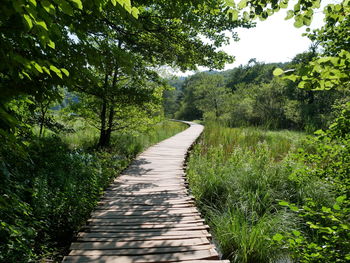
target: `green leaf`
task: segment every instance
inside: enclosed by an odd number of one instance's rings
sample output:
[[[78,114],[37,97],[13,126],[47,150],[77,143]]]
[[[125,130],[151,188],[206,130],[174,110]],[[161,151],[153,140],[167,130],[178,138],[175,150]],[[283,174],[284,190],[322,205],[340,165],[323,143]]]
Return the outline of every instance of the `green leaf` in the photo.
[[[32,5],[36,7],[37,5],[37,4],[36,0],[29,0],[29,1]]]
[[[280,7],[283,8],[287,8],[288,6],[288,1],[283,1],[280,3]]]
[[[115,6],[116,6],[116,2],[117,4],[116,0],[111,0],[112,5]]]
[[[27,72],[23,71],[21,73],[26,76],[29,80],[32,80],[30,76]]]
[[[301,244],[303,240],[300,238],[296,238],[295,241],[296,243]]]
[[[273,236],[273,240],[278,241],[276,242],[280,242],[284,237],[284,236],[278,233]]]
[[[348,230],[350,229],[350,226],[349,225],[341,224],[340,225],[343,229]]]
[[[37,71],[41,73],[43,73],[42,67],[37,63],[34,61],[32,61],[32,63]]]
[[[290,76],[285,76],[285,78],[294,82],[298,79],[298,76],[296,75],[288,75]]]
[[[323,212],[327,213],[331,213],[331,208],[330,208],[323,206],[321,207],[323,208],[321,208]]]
[[[241,9],[245,8],[247,5],[247,0],[241,0],[238,4],[238,8]]]
[[[294,26],[297,28],[299,28],[303,26],[304,25],[303,21],[303,17],[300,15],[296,16],[295,19]]]
[[[50,71],[47,67],[43,66],[42,67],[43,71],[49,75],[51,76],[51,72]]]
[[[43,21],[38,21],[34,22],[37,23],[35,24],[41,27],[47,31],[48,31],[48,29],[46,23]]]
[[[236,10],[232,10],[232,19],[235,21],[237,21],[239,17],[239,12]]]
[[[273,75],[275,76],[279,76],[283,74],[284,72],[281,68],[277,68],[273,71]]]
[[[236,5],[234,0],[225,0],[225,4],[230,7],[234,8]]]
[[[292,232],[295,236],[299,237],[301,234],[302,233],[296,230],[293,230]]]
[[[59,69],[68,77],[69,75],[69,71],[63,68]]]
[[[26,23],[30,30],[32,28],[33,26],[32,20],[29,15],[25,14],[24,13],[23,17]]]
[[[333,209],[338,210],[342,209],[341,208],[338,204],[334,204],[336,205],[333,205]]]
[[[52,65],[50,65],[50,70],[56,73],[56,75],[62,79],[63,77],[61,71],[56,67]]]
[[[336,200],[337,203],[343,203],[344,201],[345,199],[346,201],[346,196],[344,195],[337,197]]]
[[[307,26],[310,26],[312,21],[312,17],[304,16],[303,19],[303,24]]]
[[[292,211],[297,212],[299,211],[299,208],[296,206],[289,206],[289,207]]]
[[[243,12],[243,17],[245,21],[249,21],[250,20],[250,16],[248,12],[246,11]]]
[[[73,16],[74,12],[70,4],[65,1],[58,1],[60,10],[64,13],[70,16]]]
[[[118,3],[129,13],[131,13],[131,4],[130,0],[117,0]]]
[[[76,7],[81,10],[83,9],[83,6],[81,0],[71,0],[69,1],[73,2]]]
[[[51,40],[49,38],[48,43],[47,45],[53,49],[55,49],[55,43]]]
[[[291,19],[294,15],[294,11],[293,10],[289,10],[287,13],[287,15],[285,19],[286,20]]]
[[[284,206],[289,206],[289,203],[285,201],[281,201],[280,200],[279,205]]]
[[[138,16],[140,12],[139,11],[136,7],[132,7],[131,12],[131,14],[134,18],[138,19]]]
[[[40,1],[40,2],[45,11],[50,14],[55,14],[55,12],[56,10],[54,5],[52,4],[47,0],[44,0]]]

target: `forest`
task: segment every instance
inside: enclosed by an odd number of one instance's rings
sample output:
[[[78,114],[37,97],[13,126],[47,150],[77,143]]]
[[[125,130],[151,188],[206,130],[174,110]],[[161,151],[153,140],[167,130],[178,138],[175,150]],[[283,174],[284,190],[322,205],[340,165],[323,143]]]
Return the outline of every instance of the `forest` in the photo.
[[[74,235],[85,222],[109,183],[145,148],[186,129],[185,125],[168,119],[191,120],[204,124],[205,130],[190,154],[187,163],[189,186],[224,258],[237,263],[264,262],[350,262],[350,51],[350,1],[290,0],[181,0],[171,1],[157,0],[2,0],[0,8],[0,262],[60,262],[67,251]],[[288,63],[262,63],[253,58],[245,65],[224,71],[225,64],[234,62],[234,58],[220,49],[231,39],[238,41],[237,28],[254,28],[256,19],[265,20],[276,12],[287,12],[287,19],[297,27],[305,27],[306,35],[313,43],[309,50],[297,55]],[[182,71],[197,70],[199,66],[207,67],[207,71],[184,77],[165,78],[159,74],[165,66]],[[309,28],[314,13],[323,3],[324,25],[314,31]]]

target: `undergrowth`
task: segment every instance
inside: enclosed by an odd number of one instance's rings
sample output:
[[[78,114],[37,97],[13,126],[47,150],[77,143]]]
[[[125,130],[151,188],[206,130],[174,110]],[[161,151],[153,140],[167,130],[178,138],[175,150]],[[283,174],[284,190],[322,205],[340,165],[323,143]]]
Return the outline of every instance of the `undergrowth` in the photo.
[[[185,129],[188,125],[166,121],[148,130],[146,134],[140,134],[129,132],[113,137],[113,144],[109,149],[97,150],[92,147],[97,134],[90,128],[76,126],[76,134],[67,134],[64,138],[49,134],[42,138],[37,138],[28,145],[22,156],[18,155],[19,149],[13,150],[10,143],[4,145],[0,158],[0,171],[3,175],[0,179],[0,216],[1,220],[0,229],[0,262],[24,262],[36,262],[41,259],[59,261],[66,252],[74,234],[84,223],[91,213],[104,189],[129,163],[138,153],[148,146],[173,135]]]
[[[276,262],[288,257],[288,251],[282,246],[273,241],[273,236],[277,233],[286,233],[299,227],[299,217],[279,204],[279,200],[287,200],[298,204],[309,198],[325,203],[331,198],[327,184],[315,178],[298,182],[290,178],[293,171],[299,164],[291,157],[302,144],[305,134],[288,131],[266,131],[256,128],[226,128],[212,123],[207,124],[203,135],[189,158],[188,167],[188,175],[191,189],[199,206],[206,218],[224,256],[234,262],[245,263]]]

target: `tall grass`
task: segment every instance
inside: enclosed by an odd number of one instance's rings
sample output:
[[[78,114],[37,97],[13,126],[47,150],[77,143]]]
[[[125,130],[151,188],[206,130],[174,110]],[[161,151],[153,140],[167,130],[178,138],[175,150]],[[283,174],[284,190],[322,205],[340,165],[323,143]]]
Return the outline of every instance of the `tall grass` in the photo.
[[[118,151],[129,157],[133,157],[147,148],[152,145],[157,143],[178,133],[186,129],[188,125],[179,122],[169,121],[163,121],[150,128],[146,131],[142,133],[130,131],[119,134],[114,135],[112,139],[112,146]]]
[[[186,124],[167,120],[164,120],[142,132],[127,130],[120,132],[113,132],[111,140],[111,148],[123,154],[133,156],[139,152],[150,146],[176,134],[182,131],[188,127]],[[69,125],[74,129],[74,133],[65,134],[61,136],[62,140],[66,143],[73,149],[82,148],[87,149],[92,147],[98,143],[99,133],[97,129],[85,123],[78,119]]]
[[[316,196],[327,199],[327,191],[323,191],[321,182],[313,180],[301,184],[289,179],[295,166],[290,156],[302,143],[305,134],[288,131],[266,131],[256,128],[227,128],[212,124],[208,124],[205,129],[203,136],[191,155],[188,164],[188,175],[191,189],[211,228],[225,258],[229,258],[233,262],[245,263],[276,262],[285,256],[287,251],[272,242],[272,236],[276,233],[283,233],[298,227],[298,219],[295,215],[278,205],[279,200],[288,200],[296,203],[308,197]]]

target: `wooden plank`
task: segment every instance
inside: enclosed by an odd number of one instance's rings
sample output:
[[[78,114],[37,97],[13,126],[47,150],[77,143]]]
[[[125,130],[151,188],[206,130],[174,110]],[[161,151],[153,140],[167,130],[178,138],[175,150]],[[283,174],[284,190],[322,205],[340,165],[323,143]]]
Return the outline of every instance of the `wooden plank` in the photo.
[[[193,236],[199,237],[197,236],[205,237],[209,236],[209,233],[205,230],[195,230],[191,231],[162,231],[140,232],[131,231],[115,232],[80,232],[78,233],[78,237],[95,238],[107,238],[128,237],[153,237],[158,236],[156,237],[173,236],[178,236],[182,237]]]
[[[134,225],[155,224],[160,224],[158,223],[167,224],[190,224],[195,223],[204,222],[204,220],[205,219],[189,217],[191,218],[182,218],[178,219],[168,218],[163,218],[157,219],[159,218],[153,218],[150,220],[146,220],[143,218],[138,219],[136,218],[119,219],[119,220],[110,219],[96,218],[91,218],[87,221],[90,225],[90,223],[95,223],[116,224]]]
[[[170,197],[158,196],[140,197],[125,196],[121,197],[115,197],[111,196],[107,198],[106,197],[101,199],[100,203],[117,204],[143,204],[156,205],[154,206],[160,205],[179,204],[190,203],[194,203],[194,200],[190,199],[190,197]]]
[[[205,238],[210,239],[211,235],[209,234],[205,236],[202,235],[204,234],[193,234],[192,232],[192,234],[184,236],[170,236],[172,235],[166,236],[129,236],[109,237],[77,237],[76,240],[78,242],[117,242],[121,241],[130,242],[141,241],[162,240],[180,240],[198,238]]]
[[[134,212],[134,214],[130,213],[125,214],[117,212],[109,211],[103,214],[94,214],[94,213],[90,216],[93,218],[101,218],[120,219],[124,219],[131,218],[129,219],[136,218],[144,218],[145,221],[154,218],[171,218],[171,219],[184,217],[193,217],[198,216],[200,218],[201,214],[196,212],[182,213],[175,213],[169,214],[165,212],[163,213],[155,213],[157,212],[147,214]]]
[[[152,223],[144,224],[140,223],[140,224],[131,223],[125,222],[127,223],[120,223],[117,221],[115,221],[110,223],[106,222],[89,222],[85,227],[85,228],[89,228],[92,226],[97,226],[101,227],[106,226],[112,226],[116,228],[116,229],[120,228],[127,229],[132,229],[159,228],[185,228],[190,229],[196,227],[203,227],[203,229],[207,229],[209,227],[206,225],[202,223],[204,222],[192,223],[177,223],[175,224],[171,222],[169,223]]]
[[[118,188],[116,189],[110,189],[106,191],[105,190],[105,195],[126,194],[141,194],[139,193],[146,194],[175,194],[182,194],[182,193],[186,195],[188,190],[187,188],[183,186],[172,187],[166,188],[168,187],[159,187],[155,186],[151,188],[149,187],[141,187],[130,185],[130,186]]]
[[[133,192],[129,192],[121,193],[116,191],[112,193],[105,192],[104,198],[117,197],[142,197],[146,199],[150,197],[159,197],[164,199],[167,198],[183,198],[187,197],[187,193],[184,191],[170,192],[155,192],[143,193]]]
[[[106,189],[105,192],[124,191],[129,190],[133,191],[138,190],[148,190],[160,191],[181,190],[187,190],[187,189],[182,181],[182,183],[172,184],[168,182],[162,183],[157,182],[149,183],[141,183],[138,182],[134,183],[124,183],[123,186],[116,186]]]
[[[199,221],[189,222],[175,222],[177,223],[171,222],[130,222],[126,221],[122,222],[112,220],[109,222],[93,222],[89,221],[87,222],[87,226],[122,226],[125,228],[131,227],[138,228],[158,228],[165,227],[163,228],[180,227],[201,226],[206,226],[203,222]]]
[[[187,181],[184,179],[186,178],[162,178],[158,179],[152,178],[141,178],[143,179],[138,178],[136,179],[130,178],[126,179],[121,179],[114,183],[109,187],[106,189],[109,189],[119,187],[125,185],[133,184],[137,184],[148,185],[148,186],[156,184],[161,185],[175,185],[182,184]]]
[[[100,263],[104,262],[115,263],[115,262],[120,263],[133,263],[156,262],[160,263],[163,262],[172,262],[201,259],[218,259],[218,253],[213,249],[208,250],[192,251],[187,252],[156,254],[149,255],[131,256],[68,256],[64,258],[63,262],[71,263],[90,262],[96,262]]]
[[[108,203],[96,207],[96,210],[148,210],[150,209],[155,211],[160,210],[168,209],[173,208],[171,209],[178,208],[188,208],[195,207],[193,203],[174,204],[170,204],[166,205],[166,204],[161,205],[161,204],[156,206],[147,204],[126,204],[124,203],[116,205],[111,204],[110,206]]]
[[[143,248],[162,247],[166,247],[189,246],[194,246],[210,244],[209,243],[208,239],[204,238],[191,238],[193,239],[173,240],[166,240],[168,241],[160,240],[145,241],[123,242],[119,241],[115,242],[73,242],[70,248],[71,250],[76,249],[76,250],[81,249],[87,250],[88,249],[99,249],[103,250],[107,249],[124,248],[124,249],[129,248]]]
[[[111,188],[106,190],[105,193],[113,193],[111,194],[118,193],[125,193],[123,192],[131,193],[136,192],[136,193],[140,191],[156,193],[160,192],[161,193],[175,193],[185,191],[186,193],[188,189],[184,186],[179,186],[181,185],[171,187],[161,186],[154,186],[156,185],[150,186],[145,186],[139,185],[135,184],[137,185],[128,185],[130,186]]]
[[[121,256],[128,255],[132,256],[141,255],[157,254],[172,253],[182,252],[197,251],[213,249],[215,247],[209,243],[205,245],[193,246],[186,246],[164,247],[141,248],[118,248],[105,250],[95,249],[89,249],[73,250],[68,254],[71,256],[83,255],[86,256],[97,256],[114,255]]]
[[[141,215],[158,214],[162,214],[166,213],[170,215],[175,214],[182,213],[180,214],[195,213],[199,211],[194,207],[188,207],[186,208],[168,208],[161,210],[144,210],[146,211],[129,209],[124,211],[118,209],[114,210],[115,209],[103,210],[98,210],[92,213],[101,215],[105,214],[126,215],[136,215],[140,214]]]
[[[152,225],[152,227],[132,226],[127,227],[122,225],[123,226],[117,226],[95,225],[89,225],[82,227],[82,230],[89,232],[116,232],[120,233],[133,231],[134,232],[144,232],[161,231],[159,230],[166,231],[178,231],[199,230],[204,230],[208,229],[208,226],[206,225],[195,226],[191,225],[187,226],[183,226],[181,227],[177,225],[164,225],[158,224],[160,225]]]

